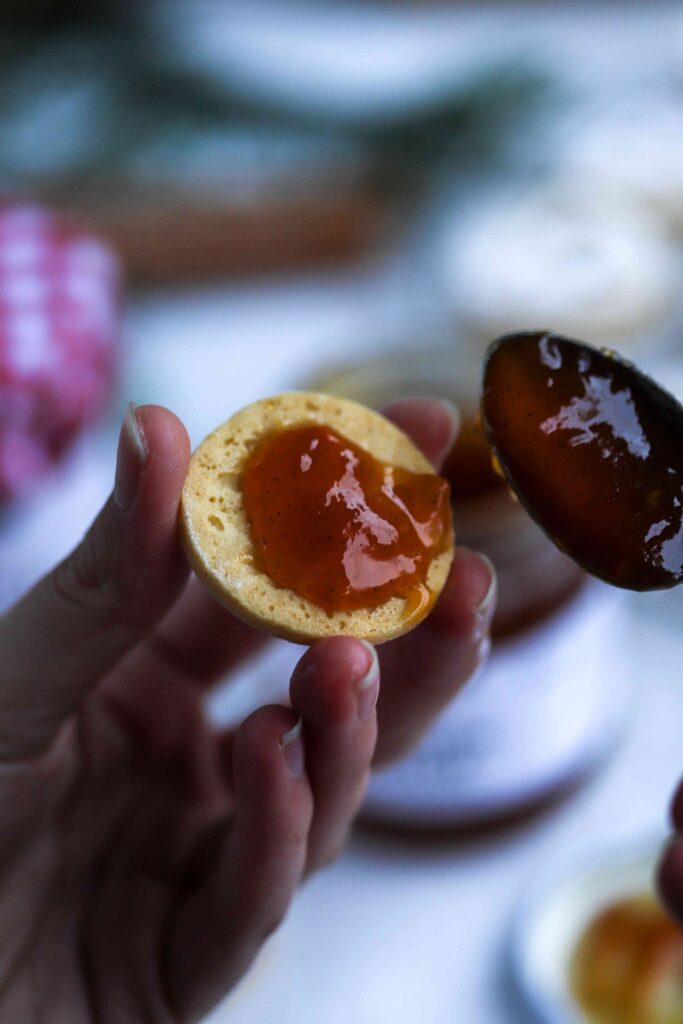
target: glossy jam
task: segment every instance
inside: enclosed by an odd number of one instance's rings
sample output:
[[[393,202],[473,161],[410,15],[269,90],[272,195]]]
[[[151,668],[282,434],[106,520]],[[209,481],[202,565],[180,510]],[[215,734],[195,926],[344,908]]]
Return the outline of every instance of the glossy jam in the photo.
[[[504,475],[529,512],[556,544],[589,572],[615,585],[636,590],[665,589],[683,580],[683,409],[671,396],[629,364],[608,353],[554,335],[538,332],[504,336],[489,349],[485,365],[481,421]]]
[[[393,597],[406,598],[406,617],[420,617],[433,599],[425,584],[430,562],[450,541],[451,527],[448,483],[434,474],[417,474],[382,464],[359,447],[325,426],[309,425],[287,429],[266,437],[247,462],[242,489],[244,505],[253,540],[255,564],[279,587],[288,588],[330,613],[376,606]]]
[[[683,935],[650,895],[626,897],[600,911],[590,923],[578,943],[571,963],[571,985],[578,1003],[592,1024],[675,1024],[683,1022]]]

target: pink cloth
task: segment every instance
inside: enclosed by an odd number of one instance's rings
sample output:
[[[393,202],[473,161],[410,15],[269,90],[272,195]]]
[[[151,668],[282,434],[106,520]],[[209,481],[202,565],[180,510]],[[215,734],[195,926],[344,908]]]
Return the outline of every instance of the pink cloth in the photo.
[[[0,204],[0,502],[24,491],[59,459],[79,432],[100,413],[109,396],[114,373],[116,349],[120,333],[119,266],[112,252],[100,241],[40,206]]]

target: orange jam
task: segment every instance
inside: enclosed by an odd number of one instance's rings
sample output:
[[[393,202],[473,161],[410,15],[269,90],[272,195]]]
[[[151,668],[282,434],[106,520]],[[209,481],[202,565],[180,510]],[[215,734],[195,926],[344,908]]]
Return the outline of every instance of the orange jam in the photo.
[[[675,923],[668,918],[652,896],[644,894],[626,897],[602,909],[590,923],[574,951],[571,967],[571,982],[574,995],[589,1021],[599,1024],[678,1024],[683,1020],[683,935]]]
[[[452,535],[448,483],[434,474],[417,474],[382,463],[328,427],[319,424],[289,428],[267,436],[252,454],[246,466],[242,488],[243,500],[253,542],[255,564],[279,587],[288,588],[330,613],[376,606],[393,597],[406,598],[408,615],[420,613],[431,598],[425,582],[432,557],[446,549]]]

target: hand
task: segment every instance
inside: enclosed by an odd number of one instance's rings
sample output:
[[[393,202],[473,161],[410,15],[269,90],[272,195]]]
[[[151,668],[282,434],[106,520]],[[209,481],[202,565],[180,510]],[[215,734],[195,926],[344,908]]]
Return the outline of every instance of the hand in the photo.
[[[189,460],[188,436],[175,415],[150,405],[128,413],[120,436],[114,492],[80,546],[0,621],[0,1023],[49,1019],[52,1024],[197,1021],[239,979],[283,916],[302,877],[329,861],[340,850],[363,797],[371,761],[392,758],[409,749],[473,671],[486,650],[495,584],[487,561],[460,549],[448,584],[432,615],[416,631],[380,649],[384,691],[377,706],[380,668],[370,646],[344,636],[319,642],[302,657],[290,683],[291,707],[262,706],[233,734],[214,731],[201,714],[205,690],[268,639],[227,614],[197,583],[187,583],[188,568],[176,534],[178,503]],[[443,403],[405,399],[388,412],[437,463],[453,439],[454,424]]]
[[[671,839],[664,852],[658,870],[658,879],[660,894],[665,905],[672,916],[683,926],[683,783],[681,783],[673,800],[671,814],[672,823],[675,831],[675,836]]]

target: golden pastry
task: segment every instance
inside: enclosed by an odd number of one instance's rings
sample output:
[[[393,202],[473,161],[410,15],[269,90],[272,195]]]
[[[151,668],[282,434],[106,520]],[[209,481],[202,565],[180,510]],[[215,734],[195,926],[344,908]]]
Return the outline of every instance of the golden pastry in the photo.
[[[202,442],[192,459],[181,502],[181,531],[188,557],[197,575],[229,610],[252,625],[294,642],[308,643],[325,636],[347,634],[379,644],[412,629],[428,614],[446,581],[454,551],[448,486],[407,436],[379,414],[346,399],[305,392],[280,395],[254,403],[235,414]]]

